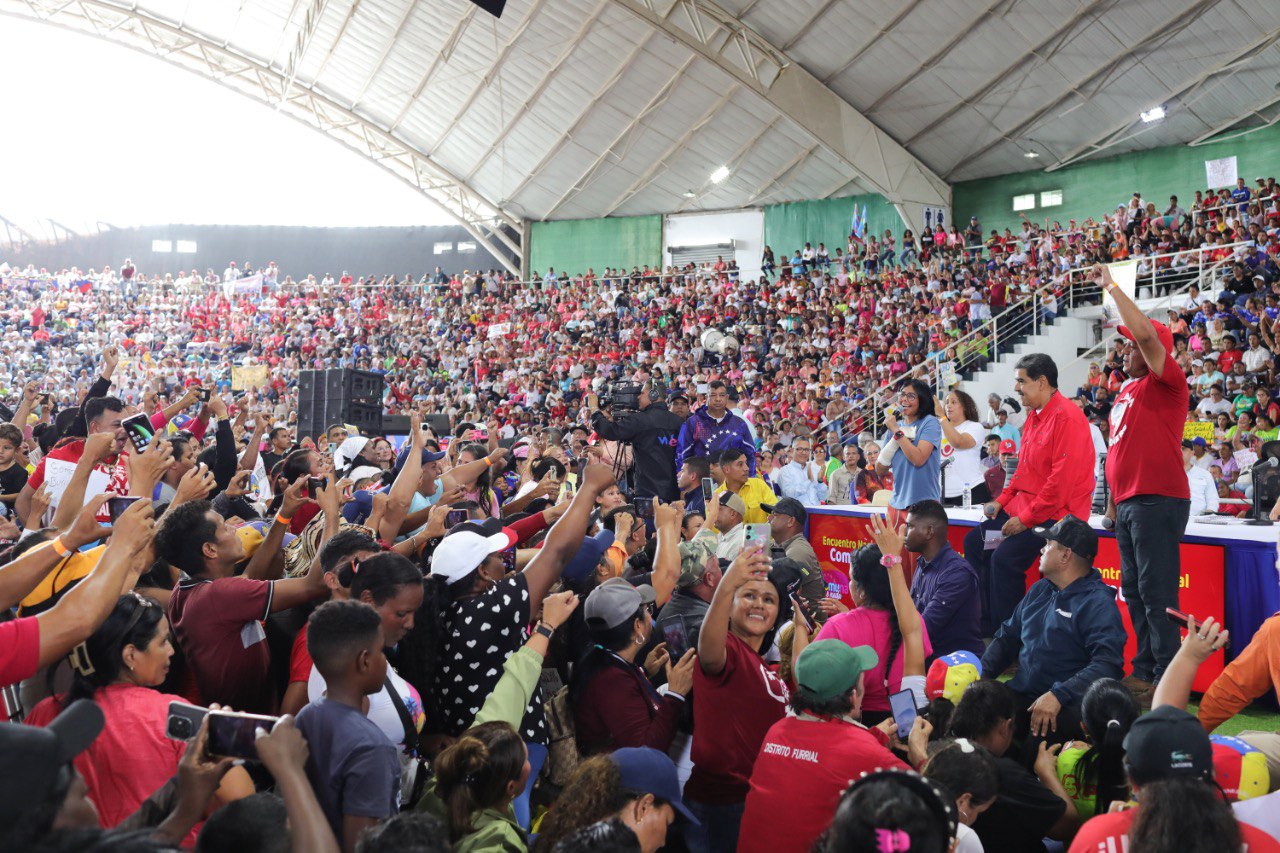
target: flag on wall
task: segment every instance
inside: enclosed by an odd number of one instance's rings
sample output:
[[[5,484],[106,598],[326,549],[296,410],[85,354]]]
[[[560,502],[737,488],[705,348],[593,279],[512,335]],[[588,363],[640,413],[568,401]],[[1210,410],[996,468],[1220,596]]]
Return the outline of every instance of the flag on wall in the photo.
[[[863,205],[860,217],[859,213],[858,206],[855,202],[852,217],[851,232],[854,238],[861,240],[863,239],[866,226],[867,216],[867,205]]]

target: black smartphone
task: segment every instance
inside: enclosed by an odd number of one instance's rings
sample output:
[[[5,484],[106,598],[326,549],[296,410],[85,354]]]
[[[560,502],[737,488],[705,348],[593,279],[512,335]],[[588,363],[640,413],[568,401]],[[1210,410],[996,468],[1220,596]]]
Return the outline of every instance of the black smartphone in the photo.
[[[791,595],[790,597],[795,614],[797,618],[803,621],[809,633],[811,638],[816,634],[817,628],[815,621],[811,616],[801,600],[796,595]]]
[[[899,739],[905,742],[913,726],[918,713],[913,692],[909,689],[890,695],[889,699],[892,713],[894,720],[897,725]]]
[[[451,509],[446,516],[445,525],[447,529],[451,529],[458,524],[465,523],[468,519],[468,509]]]
[[[644,520],[653,520],[654,516],[654,507],[652,499],[640,499],[635,503],[637,518]]]
[[[308,477],[307,487],[309,496],[313,498],[317,497],[318,493],[325,488],[326,482],[324,478]]]
[[[666,644],[669,658],[673,664],[679,661],[690,648],[690,644],[687,627],[683,616],[677,616],[662,625],[663,638]]]
[[[208,716],[208,736],[207,747],[210,754],[220,756],[257,761],[256,742],[256,730],[261,727],[270,733],[278,718],[269,716],[225,711],[209,711]]]
[[[121,426],[137,451],[142,454],[154,439],[155,434],[148,416],[142,412],[122,420]]]
[[[515,546],[501,551],[504,570],[504,574],[510,575],[516,571],[517,553]]]
[[[142,499],[136,495],[129,497],[113,497],[109,499],[107,503],[110,520],[114,524],[123,513],[135,502]]]
[[[204,718],[209,712],[206,708],[182,702],[174,701],[169,703],[166,730],[167,737],[176,740],[190,740],[196,735]]]
[[[709,502],[712,500],[715,488],[715,484],[713,479],[709,477],[702,478],[702,495],[705,502]]]
[[[197,388],[197,396],[200,401],[206,403],[208,402],[211,396],[211,389],[207,388]]]

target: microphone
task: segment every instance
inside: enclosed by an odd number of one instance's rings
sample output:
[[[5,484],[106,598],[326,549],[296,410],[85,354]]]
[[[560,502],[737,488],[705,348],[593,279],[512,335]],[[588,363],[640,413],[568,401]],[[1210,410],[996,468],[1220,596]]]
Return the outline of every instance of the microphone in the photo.
[[[1275,457],[1269,457],[1268,459],[1256,463],[1241,473],[1244,474],[1251,474],[1256,471],[1261,471],[1280,466],[1280,460]]]
[[[940,470],[948,468],[954,461],[954,457],[949,457],[942,461],[940,465]]]

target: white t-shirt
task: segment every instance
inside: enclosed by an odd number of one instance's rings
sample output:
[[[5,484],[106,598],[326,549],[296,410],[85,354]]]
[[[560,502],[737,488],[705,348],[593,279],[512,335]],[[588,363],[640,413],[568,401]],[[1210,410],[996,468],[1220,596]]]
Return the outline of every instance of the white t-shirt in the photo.
[[[984,853],[984,848],[978,834],[970,827],[964,824],[958,824],[956,840],[952,853]]]
[[[366,716],[386,735],[389,741],[399,747],[403,746],[405,729],[385,685],[379,693],[369,696],[369,709]],[[417,691],[388,666],[387,677],[396,688],[420,732],[425,722],[425,711]],[[327,688],[326,682],[313,664],[308,681],[308,702],[314,702],[323,697]]]
[[[967,449],[960,449],[951,445],[944,432],[942,441],[941,456],[943,462],[950,458],[952,462],[945,470],[945,497],[961,496],[966,485],[972,489],[983,482],[983,472],[981,466],[981,452],[982,444],[987,432],[979,423],[967,421],[955,426],[956,432],[973,437],[974,445]]]

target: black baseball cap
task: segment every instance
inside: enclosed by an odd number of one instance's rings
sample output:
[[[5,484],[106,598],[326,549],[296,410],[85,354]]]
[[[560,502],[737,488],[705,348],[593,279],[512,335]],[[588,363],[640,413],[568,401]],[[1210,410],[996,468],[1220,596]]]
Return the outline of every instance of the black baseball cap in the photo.
[[[1097,534],[1087,523],[1068,513],[1052,527],[1038,526],[1031,529],[1034,534],[1049,541],[1056,541],[1090,563],[1097,556]]]
[[[789,497],[783,497],[773,504],[761,503],[761,509],[768,513],[775,513],[792,517],[803,525],[807,519],[807,511],[799,500]]]
[[[1132,725],[1123,742],[1130,779],[1139,784],[1176,777],[1190,777],[1210,780],[1214,771],[1212,746],[1208,735],[1195,716],[1173,706],[1161,706],[1138,718]]]
[[[100,707],[90,700],[83,699],[71,703],[46,726],[38,727],[15,723],[0,723],[0,827],[14,827],[21,817],[36,809],[54,795],[64,770],[74,758],[88,748],[104,727],[104,717]]]

